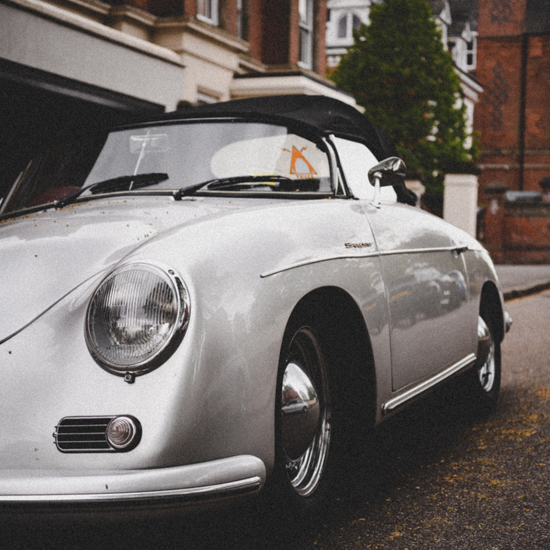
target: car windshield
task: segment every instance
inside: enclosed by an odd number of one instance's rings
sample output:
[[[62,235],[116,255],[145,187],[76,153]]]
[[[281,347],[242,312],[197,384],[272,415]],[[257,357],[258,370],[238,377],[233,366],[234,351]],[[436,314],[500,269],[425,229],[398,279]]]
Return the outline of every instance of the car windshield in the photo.
[[[105,139],[82,139],[70,145],[54,147],[31,161],[16,182],[0,207],[0,214],[54,202],[70,196],[88,197],[93,194],[123,191],[185,190],[193,187],[192,192],[207,193],[234,192],[246,195],[288,193],[331,194],[330,165],[323,142],[316,143],[292,132],[284,126],[253,122],[219,121],[202,121],[152,125],[122,129],[109,133]]]

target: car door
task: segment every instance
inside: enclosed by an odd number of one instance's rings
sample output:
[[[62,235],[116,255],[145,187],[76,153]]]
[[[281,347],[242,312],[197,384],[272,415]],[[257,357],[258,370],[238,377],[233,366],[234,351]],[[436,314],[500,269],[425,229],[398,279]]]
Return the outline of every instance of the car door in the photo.
[[[471,353],[471,343],[469,337],[470,311],[467,305],[467,274],[462,256],[446,231],[441,220],[413,207],[394,203],[386,203],[377,209],[369,202],[365,202],[364,209],[372,229],[381,261],[383,276],[386,283],[391,331],[390,340],[392,359],[392,387],[396,390],[430,377],[464,359]]]
[[[347,181],[360,202],[373,232],[384,278],[390,322],[390,340],[392,371],[392,389],[396,391],[429,378],[469,357],[472,351],[469,327],[471,323],[467,292],[468,284],[465,263],[460,250],[452,240],[444,221],[418,208],[396,203],[393,188],[382,188],[381,207],[375,207],[372,200],[373,190],[367,178],[368,171],[377,161],[363,144],[336,138],[336,143]]]

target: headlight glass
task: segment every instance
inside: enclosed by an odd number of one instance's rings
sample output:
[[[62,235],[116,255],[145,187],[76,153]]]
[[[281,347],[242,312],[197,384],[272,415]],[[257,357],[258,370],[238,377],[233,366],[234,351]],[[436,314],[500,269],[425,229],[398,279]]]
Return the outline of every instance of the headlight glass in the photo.
[[[132,373],[138,375],[149,371],[158,366],[164,353],[175,338],[187,325],[189,314],[189,301],[187,292],[180,278],[171,270],[148,264],[129,264],[116,269],[100,284],[90,303],[87,316],[87,342],[93,356],[101,365],[118,374]]]

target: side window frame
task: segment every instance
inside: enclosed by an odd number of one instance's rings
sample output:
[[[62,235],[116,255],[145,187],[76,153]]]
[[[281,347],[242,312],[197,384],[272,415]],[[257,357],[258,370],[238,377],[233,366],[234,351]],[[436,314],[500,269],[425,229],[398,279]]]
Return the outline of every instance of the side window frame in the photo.
[[[219,0],[198,0],[197,5],[197,18],[205,22],[215,26],[219,25]]]
[[[373,200],[374,196],[374,186],[371,185],[368,179],[368,170],[378,163],[379,161],[363,142],[346,137],[338,136],[331,136],[331,143],[335,150],[340,172],[343,176],[345,185],[351,195],[356,198],[364,200]],[[392,187],[385,187],[381,189],[381,201],[386,202],[393,203],[397,202],[397,195],[395,191]],[[346,144],[353,144],[352,147],[345,150]],[[355,162],[354,168],[350,165]],[[354,152],[350,148],[355,148]]]
[[[313,68],[314,44],[314,0],[299,0],[299,58],[298,65],[309,70]]]

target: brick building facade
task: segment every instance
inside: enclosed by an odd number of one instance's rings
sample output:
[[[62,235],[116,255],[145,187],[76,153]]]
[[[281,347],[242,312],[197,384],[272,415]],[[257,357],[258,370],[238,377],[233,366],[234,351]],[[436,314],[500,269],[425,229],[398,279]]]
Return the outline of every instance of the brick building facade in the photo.
[[[476,77],[486,89],[475,112],[475,129],[481,133],[482,152],[479,165],[482,170],[480,178],[480,204],[488,203],[484,191],[489,184],[504,184],[507,189],[514,191],[540,191],[539,184],[543,178],[550,176],[550,0],[489,0],[479,3],[478,54]]]

